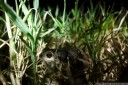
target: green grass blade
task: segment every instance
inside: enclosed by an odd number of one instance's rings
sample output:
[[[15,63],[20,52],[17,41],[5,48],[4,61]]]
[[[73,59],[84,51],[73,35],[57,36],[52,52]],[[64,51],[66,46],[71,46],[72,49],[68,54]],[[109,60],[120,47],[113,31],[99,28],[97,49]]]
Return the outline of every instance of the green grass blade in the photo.
[[[62,21],[63,25],[65,24],[65,20],[66,14],[66,0],[64,0],[64,6],[63,17]]]
[[[36,11],[39,7],[39,0],[33,0],[33,6]]]
[[[39,36],[42,37],[43,37],[47,35],[56,29],[57,28],[52,28],[50,29],[46,32]]]
[[[29,29],[22,19],[18,16],[14,10],[6,3],[2,2],[0,5],[5,11],[8,15],[10,19],[11,19],[13,23],[15,23],[16,26],[28,37],[31,43],[35,42],[34,41],[33,36],[30,34]]]
[[[1,7],[5,10],[9,17],[16,25],[23,33],[27,35],[27,34],[31,34],[29,32],[29,30],[27,26],[23,21],[16,13],[8,4],[3,2],[3,3],[0,4]]]
[[[10,20],[7,14],[8,13],[5,13],[6,23],[7,30],[9,39],[13,37],[12,36],[11,25]]]
[[[17,14],[18,12],[18,4],[17,0],[15,0],[16,10]]]
[[[25,46],[29,53],[31,57],[32,66],[34,66],[30,69],[32,69],[32,72],[30,72],[31,76],[34,77],[34,81],[31,82],[36,82],[36,62],[35,55],[29,46],[26,42],[22,37],[19,38],[23,41],[21,42],[24,42]]]

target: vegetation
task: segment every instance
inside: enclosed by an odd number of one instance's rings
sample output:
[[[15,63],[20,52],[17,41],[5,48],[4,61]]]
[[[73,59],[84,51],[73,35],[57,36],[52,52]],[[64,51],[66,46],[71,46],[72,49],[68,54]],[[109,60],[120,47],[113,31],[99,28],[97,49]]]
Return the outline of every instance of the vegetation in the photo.
[[[64,0],[64,8],[63,13],[60,13],[59,8],[57,7],[54,15],[51,9],[47,10],[43,9],[42,11],[39,6],[39,0],[33,0],[33,6],[31,9],[30,4],[26,4],[26,0],[18,0],[20,1],[15,0],[15,9],[12,9],[5,0],[0,0],[0,5],[1,9],[0,10],[3,15],[0,16],[0,76],[0,80],[3,85],[62,85],[62,82],[56,82],[64,79],[66,83],[68,81],[69,83],[63,85],[75,85],[72,76],[73,74],[71,68],[76,69],[74,65],[75,59],[79,59],[82,56],[86,56],[86,58],[81,58],[83,59],[84,67],[82,68],[85,72],[85,77],[89,85],[98,82],[127,82],[128,80],[124,80],[121,77],[125,75],[128,76],[127,73],[128,72],[124,73],[125,68],[127,68],[128,60],[127,55],[128,44],[127,46],[128,41],[127,39],[128,35],[127,24],[128,24],[126,19],[128,15],[127,11],[122,9],[121,11],[114,12],[111,8],[107,9],[99,3],[94,8],[92,2],[90,2],[90,6],[86,12],[82,11],[78,6],[78,0],[76,0],[75,4],[75,8],[72,9],[70,13],[66,13],[66,0]],[[73,60],[68,56],[69,59],[66,60],[66,62],[62,62],[58,56],[59,54],[61,58],[65,54],[70,55],[75,58]],[[81,56],[77,55],[80,51]],[[124,68],[124,70],[121,69]]]

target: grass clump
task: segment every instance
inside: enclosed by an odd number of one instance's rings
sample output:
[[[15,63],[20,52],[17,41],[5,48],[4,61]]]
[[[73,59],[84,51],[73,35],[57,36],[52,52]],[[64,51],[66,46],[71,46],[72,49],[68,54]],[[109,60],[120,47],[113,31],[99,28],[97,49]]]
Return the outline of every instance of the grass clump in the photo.
[[[26,5],[26,0],[19,0],[19,2],[15,1],[16,8],[15,10],[10,7],[6,1],[0,0],[1,4],[0,3],[1,10],[4,15],[0,17],[1,21],[5,23],[4,25],[0,24],[1,31],[0,32],[1,36],[0,37],[0,49],[3,50],[7,48],[7,54],[0,52],[0,57],[1,61],[5,59],[5,62],[0,63],[1,67],[0,70],[1,82],[5,85],[9,84],[12,85],[20,85],[24,84],[39,85],[49,85],[47,84],[56,85],[60,85],[63,83],[66,85],[74,85],[78,83],[82,85],[85,83],[88,84],[93,84],[99,82],[121,81],[120,76],[126,74],[121,74],[122,70],[120,69],[127,67],[127,25],[126,18],[128,13],[124,10],[118,11],[120,12],[115,12],[111,9],[106,9],[99,3],[94,8],[92,2],[90,2],[91,4],[87,11],[85,12],[78,8],[78,0],[76,0],[75,4],[75,8],[72,9],[70,13],[66,13],[66,0],[64,0],[64,9],[62,13],[58,13],[60,12],[58,7],[57,7],[54,15],[50,10],[41,10],[39,7],[39,0],[33,0],[33,8],[30,8],[30,4]],[[80,82],[76,82],[79,80],[79,76],[86,77]],[[3,68],[6,63],[7,63],[9,67]],[[9,61],[9,63],[6,62]]]

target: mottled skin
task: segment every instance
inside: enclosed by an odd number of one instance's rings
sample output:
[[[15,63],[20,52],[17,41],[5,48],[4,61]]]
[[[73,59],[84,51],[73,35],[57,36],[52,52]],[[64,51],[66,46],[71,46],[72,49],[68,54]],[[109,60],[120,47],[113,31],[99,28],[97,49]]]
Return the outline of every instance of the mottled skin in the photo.
[[[62,63],[63,63],[62,69],[61,70],[64,76],[65,75],[67,77],[71,78],[69,79],[64,79],[66,78],[59,79],[60,85],[68,85],[66,84],[71,85],[84,85],[88,84],[87,80],[85,76],[86,74],[85,75],[85,70],[88,69],[89,65],[90,65],[88,59],[86,55],[81,54],[81,53],[78,49],[74,48],[70,48],[72,47],[68,48],[60,48],[56,50],[57,49],[46,49],[45,52],[50,51],[52,51],[54,55],[54,57],[55,57],[59,60],[59,64]],[[70,69],[68,71],[67,68],[68,66],[68,64]],[[70,74],[67,73],[71,72],[70,73]],[[66,72],[67,70],[68,72]]]

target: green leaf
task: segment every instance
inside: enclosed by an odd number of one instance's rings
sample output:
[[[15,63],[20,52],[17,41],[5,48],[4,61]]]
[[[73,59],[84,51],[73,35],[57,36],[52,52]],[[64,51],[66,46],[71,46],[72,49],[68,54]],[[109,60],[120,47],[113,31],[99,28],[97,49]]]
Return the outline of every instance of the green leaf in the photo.
[[[0,7],[1,5],[2,9],[4,9],[4,10],[8,15],[9,17],[16,26],[28,37],[31,42],[32,44],[34,41],[33,36],[31,34],[28,27],[27,26],[24,22],[16,13],[7,3],[3,2],[0,4]],[[28,36],[28,35],[29,35],[30,36]]]
[[[36,77],[36,58],[34,53],[32,51],[30,46],[29,48],[29,46],[26,42],[21,36],[20,38],[25,45],[25,46],[29,53],[31,57],[31,61],[33,66],[33,72],[32,72],[34,76],[35,79]]]
[[[52,28],[50,29],[46,32],[41,35],[41,37],[43,37],[47,35],[56,29],[57,28]]]
[[[24,23],[29,17],[32,12],[33,9],[31,9],[28,11],[27,12],[24,17],[23,19]]]
[[[33,5],[35,10],[37,10],[39,6],[39,0],[33,0]]]
[[[28,10],[24,2],[21,0],[22,6],[22,12],[26,15],[27,12],[28,14]]]
[[[16,10],[17,13],[18,11],[18,4],[17,0],[15,0]]]
[[[19,29],[25,34],[27,34],[25,35],[29,34],[29,30],[27,26],[23,21],[16,13],[8,4],[3,2],[3,3],[0,4],[0,5],[5,11],[7,13],[9,17],[12,21],[13,22],[14,22]]]

